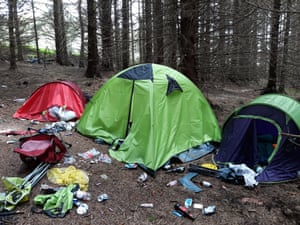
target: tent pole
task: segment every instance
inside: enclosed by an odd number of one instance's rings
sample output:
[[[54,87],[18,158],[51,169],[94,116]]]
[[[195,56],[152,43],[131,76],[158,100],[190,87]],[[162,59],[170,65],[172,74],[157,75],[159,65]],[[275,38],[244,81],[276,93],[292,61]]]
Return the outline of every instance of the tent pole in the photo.
[[[281,132],[280,134],[286,136],[298,138],[300,138],[300,135],[299,135],[288,133]]]
[[[128,134],[132,124],[131,119],[132,103],[134,90],[135,82],[135,80],[133,80],[132,85],[130,100],[129,105],[129,110],[128,115],[127,126],[125,135],[124,139],[126,138]]]

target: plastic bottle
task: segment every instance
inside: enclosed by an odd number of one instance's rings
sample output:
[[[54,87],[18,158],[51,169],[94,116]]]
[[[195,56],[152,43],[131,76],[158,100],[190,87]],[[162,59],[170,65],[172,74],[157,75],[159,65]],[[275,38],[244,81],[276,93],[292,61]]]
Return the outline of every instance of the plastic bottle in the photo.
[[[84,200],[91,200],[91,194],[88,192],[79,190],[75,192],[75,195],[77,199]]]

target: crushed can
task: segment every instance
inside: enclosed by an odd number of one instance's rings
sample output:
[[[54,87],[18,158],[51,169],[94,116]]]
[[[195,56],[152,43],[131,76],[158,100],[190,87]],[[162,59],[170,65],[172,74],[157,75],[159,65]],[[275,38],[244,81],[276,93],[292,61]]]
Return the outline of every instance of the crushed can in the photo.
[[[83,203],[81,203],[78,207],[76,211],[78,215],[83,215],[87,213],[88,212],[88,208],[89,208],[87,204]]]
[[[211,205],[211,206],[206,207],[202,209],[202,214],[205,215],[210,215],[215,213],[216,211],[216,206],[215,205]]]
[[[97,199],[98,202],[102,202],[108,200],[109,198],[107,194],[102,194],[98,196]]]
[[[138,181],[141,182],[145,182],[146,181],[148,177],[147,173],[143,172],[145,173],[143,173],[138,177]]]

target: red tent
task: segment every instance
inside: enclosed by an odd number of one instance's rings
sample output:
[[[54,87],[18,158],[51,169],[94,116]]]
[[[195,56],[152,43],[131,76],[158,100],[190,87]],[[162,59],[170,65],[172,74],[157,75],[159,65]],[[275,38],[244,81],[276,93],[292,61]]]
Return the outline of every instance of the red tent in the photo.
[[[36,89],[24,104],[14,113],[13,117],[21,119],[35,120],[44,122],[49,121],[53,122],[57,121],[57,118],[50,115],[48,110],[52,107],[56,106],[61,107],[65,107],[66,110],[74,111],[78,120],[83,113],[84,107],[86,100],[80,88],[74,83],[70,81],[64,80],[58,80],[56,81],[50,82],[43,85]]]

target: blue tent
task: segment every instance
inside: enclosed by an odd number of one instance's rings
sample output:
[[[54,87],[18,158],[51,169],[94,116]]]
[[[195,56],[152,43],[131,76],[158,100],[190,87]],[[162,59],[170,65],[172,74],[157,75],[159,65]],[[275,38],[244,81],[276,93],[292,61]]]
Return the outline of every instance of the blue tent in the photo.
[[[266,183],[288,181],[297,178],[297,172],[300,171],[300,138],[297,136],[300,135],[300,106],[299,102],[287,96],[275,94],[270,94],[257,97],[251,102],[235,110],[224,123],[222,131],[222,140],[219,148],[214,157],[215,162],[220,166],[229,163],[241,164],[244,163],[251,169],[264,168],[257,176],[256,180],[261,183]]]

